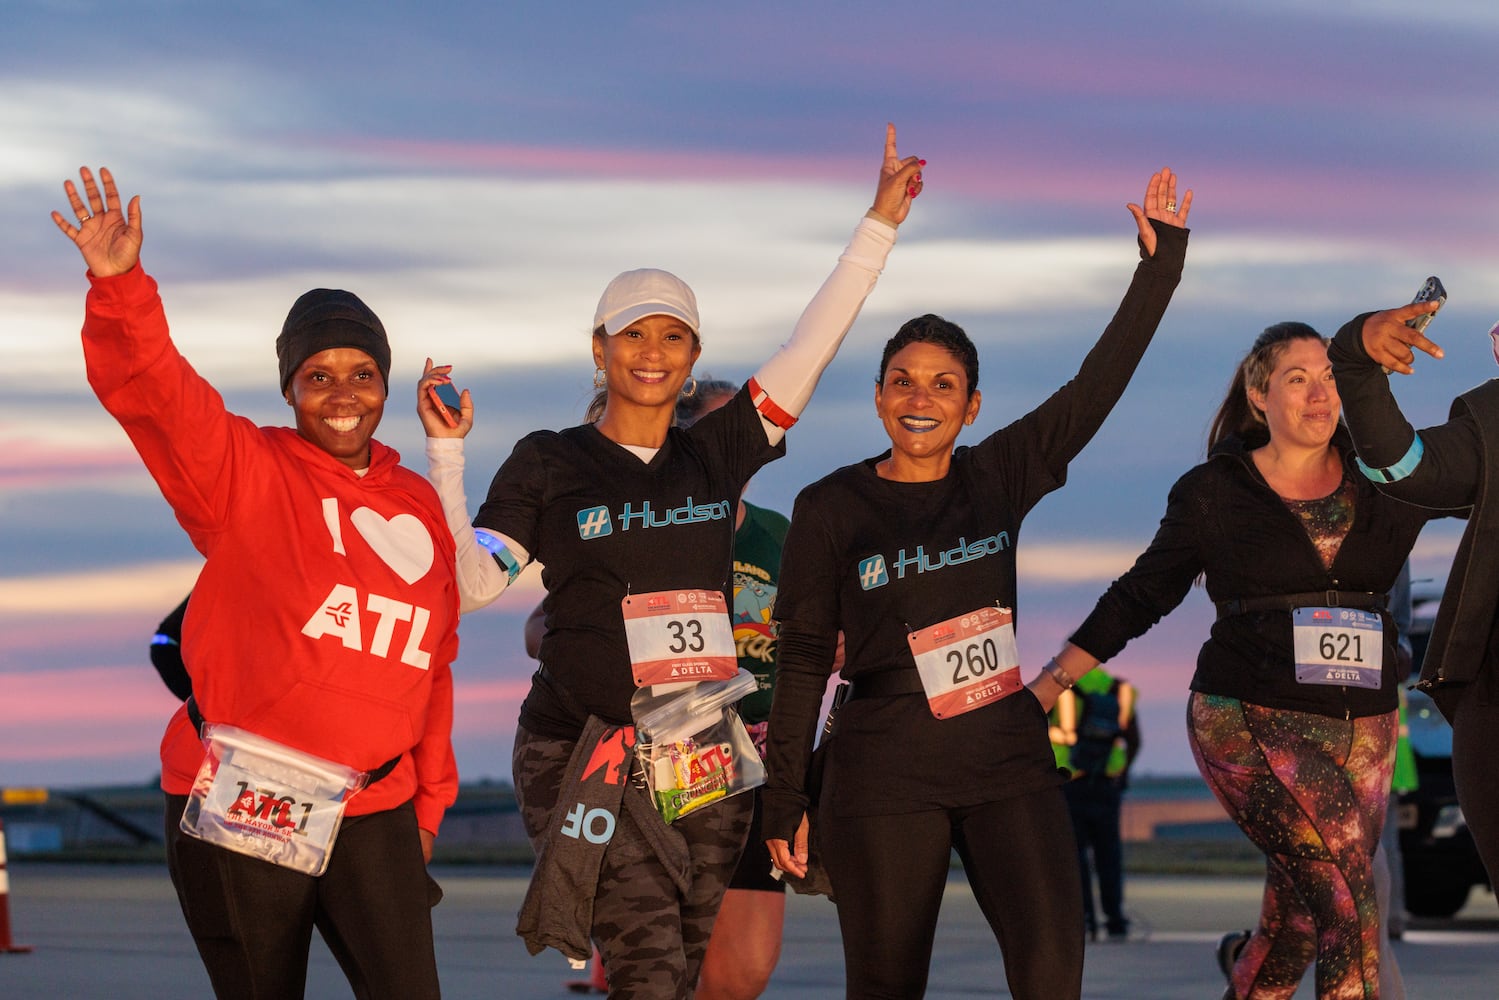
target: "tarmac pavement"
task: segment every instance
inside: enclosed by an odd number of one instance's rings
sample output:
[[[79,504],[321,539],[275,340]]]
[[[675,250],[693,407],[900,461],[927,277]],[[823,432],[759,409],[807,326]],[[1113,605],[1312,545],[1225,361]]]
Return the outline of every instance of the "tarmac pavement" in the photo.
[[[0,998],[7,1000],[155,1000],[208,997],[209,989],[163,867],[155,865],[83,865],[12,861],[9,906],[14,943],[33,946],[31,954],[0,954]],[[1225,986],[1212,955],[1223,932],[1253,924],[1261,883],[1247,878],[1130,875],[1125,892],[1138,934],[1128,942],[1089,945],[1083,995],[1091,1000],[1217,1000]],[[529,872],[525,868],[434,867],[446,895],[434,914],[444,997],[555,1000],[573,995],[562,984],[576,975],[555,951],[531,957],[513,931]],[[1455,921],[1419,921],[1396,946],[1410,997],[1445,1000],[1493,1000],[1499,993],[1499,907],[1491,894],[1476,889],[1467,907]],[[927,996],[938,999],[981,996],[1007,997],[1000,954],[960,872],[955,872],[944,901]],[[788,902],[787,932],[781,961],[765,996],[801,1000],[842,997],[843,967],[835,909],[823,899],[792,896]],[[331,956],[317,940],[310,965],[307,998],[346,998],[352,994]],[[1296,998],[1313,997],[1309,976]]]

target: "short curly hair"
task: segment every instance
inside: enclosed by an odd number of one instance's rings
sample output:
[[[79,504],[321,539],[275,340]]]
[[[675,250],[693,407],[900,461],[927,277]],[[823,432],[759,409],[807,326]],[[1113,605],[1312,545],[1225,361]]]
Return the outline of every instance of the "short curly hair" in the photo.
[[[876,384],[881,387],[892,357],[911,343],[929,343],[950,351],[961,362],[967,381],[967,393],[970,399],[978,387],[979,365],[977,348],[961,327],[935,314],[926,314],[907,321],[885,345]]]

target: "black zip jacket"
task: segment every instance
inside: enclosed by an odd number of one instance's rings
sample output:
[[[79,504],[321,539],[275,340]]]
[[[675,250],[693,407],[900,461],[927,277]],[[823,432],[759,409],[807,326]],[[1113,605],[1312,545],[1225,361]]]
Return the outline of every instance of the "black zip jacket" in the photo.
[[[1333,440],[1356,487],[1354,521],[1330,569],[1326,568],[1302,524],[1258,473],[1249,452],[1263,442],[1228,438],[1213,449],[1207,461],[1186,473],[1170,490],[1167,509],[1153,542],[1125,575],[1112,584],[1070,641],[1100,660],[1108,660],[1182,602],[1198,575],[1204,575],[1208,595],[1218,606],[1228,601],[1327,591],[1387,594],[1426,521],[1440,514],[1383,497],[1357,469],[1348,434],[1340,428]],[[1264,610],[1219,616],[1200,651],[1191,690],[1232,697],[1261,706],[1346,718],[1383,714],[1396,708],[1395,625],[1384,609],[1384,677],[1380,689],[1301,684],[1296,681],[1290,610]]]
[[[1499,509],[1483,502],[1499,488],[1499,463],[1493,460],[1499,445],[1499,381],[1491,380],[1459,396],[1452,404],[1449,422],[1419,431],[1423,453],[1407,477],[1377,486],[1381,491],[1401,500],[1450,513],[1471,506],[1472,514],[1454,559],[1423,664],[1421,685],[1428,688],[1468,683],[1487,676],[1491,691],[1499,685],[1493,665],[1499,658],[1499,630],[1494,627],[1499,600],[1499,576],[1489,555],[1499,551]],[[1406,456],[1418,434],[1401,412],[1391,392],[1388,375],[1364,352],[1361,333],[1367,312],[1346,323],[1330,345],[1329,354],[1350,431],[1366,464],[1376,470],[1394,466]],[[1438,697],[1445,711],[1450,702]]]

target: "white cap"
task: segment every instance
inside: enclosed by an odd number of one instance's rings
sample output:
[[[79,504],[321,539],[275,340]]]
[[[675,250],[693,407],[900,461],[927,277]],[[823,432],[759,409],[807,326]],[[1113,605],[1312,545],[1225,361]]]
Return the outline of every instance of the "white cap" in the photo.
[[[682,320],[696,334],[700,333],[697,303],[693,292],[681,279],[663,269],[643,268],[622,273],[612,280],[602,294],[595,313],[593,329],[603,327],[608,335],[615,335],[647,315],[667,315]]]

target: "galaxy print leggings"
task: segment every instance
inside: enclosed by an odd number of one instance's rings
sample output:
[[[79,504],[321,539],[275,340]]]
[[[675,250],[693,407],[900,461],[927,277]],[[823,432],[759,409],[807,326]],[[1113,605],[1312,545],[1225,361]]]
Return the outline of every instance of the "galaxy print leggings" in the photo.
[[[1231,698],[1193,693],[1187,708],[1188,735],[1199,769],[1230,816],[1267,858],[1267,876],[1259,922],[1233,969],[1232,995],[1243,1000],[1290,1000],[1312,959],[1318,1000],[1361,1000],[1378,996],[1379,919],[1370,859],[1379,839],[1388,800],[1397,722],[1395,713],[1349,720],[1255,705]]]

